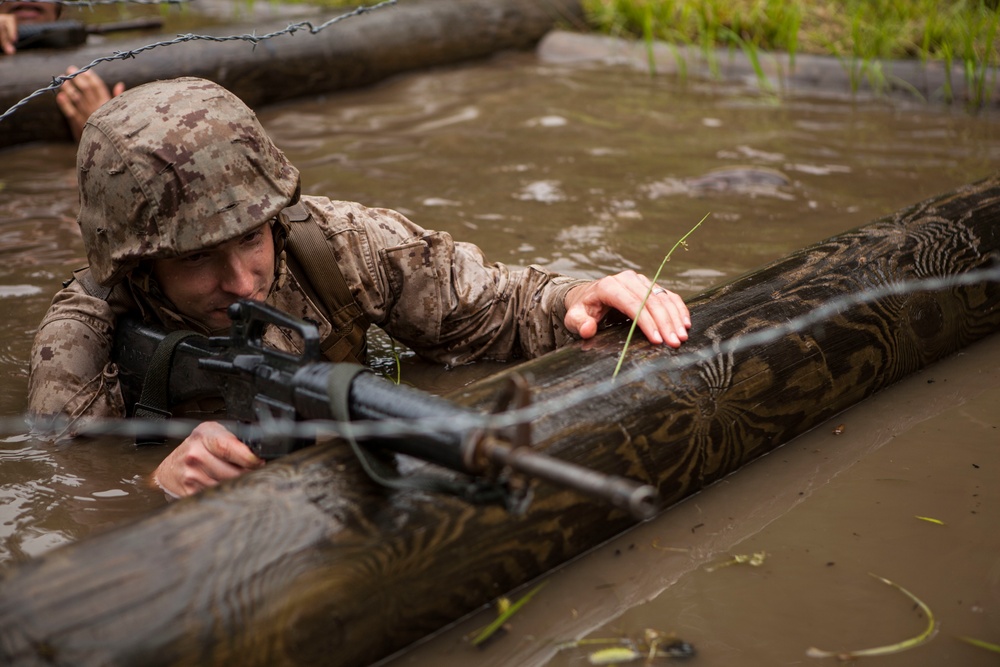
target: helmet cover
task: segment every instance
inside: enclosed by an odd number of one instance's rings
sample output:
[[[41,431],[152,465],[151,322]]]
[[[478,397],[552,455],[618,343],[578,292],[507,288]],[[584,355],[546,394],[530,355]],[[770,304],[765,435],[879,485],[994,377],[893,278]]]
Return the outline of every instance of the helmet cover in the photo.
[[[183,255],[212,247],[257,229],[298,198],[299,172],[269,138],[252,111],[239,98],[219,85],[200,78],[187,77],[149,83],[126,91],[100,107],[89,119],[82,134],[77,156],[78,178],[81,202],[78,219],[93,276],[103,285],[115,284],[142,261]]]

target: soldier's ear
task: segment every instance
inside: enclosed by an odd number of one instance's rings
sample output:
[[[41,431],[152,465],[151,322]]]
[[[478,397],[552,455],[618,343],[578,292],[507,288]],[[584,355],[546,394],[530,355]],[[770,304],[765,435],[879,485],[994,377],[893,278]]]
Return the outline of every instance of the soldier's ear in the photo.
[[[271,230],[274,246],[274,252],[276,259],[284,251],[287,240],[288,230],[284,224],[278,218],[274,218],[268,223]]]
[[[142,261],[126,275],[126,279],[133,285],[143,292],[149,293],[154,279],[152,275],[152,266],[150,261]]]

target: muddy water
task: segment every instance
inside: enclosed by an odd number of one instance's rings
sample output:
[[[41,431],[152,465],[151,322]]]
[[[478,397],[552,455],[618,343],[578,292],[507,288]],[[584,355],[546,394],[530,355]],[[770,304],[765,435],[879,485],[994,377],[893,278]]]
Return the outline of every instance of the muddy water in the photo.
[[[381,86],[263,110],[260,118],[303,173],[304,191],[400,209],[421,224],[479,244],[492,259],[518,265],[537,263],[577,276],[597,276],[626,267],[652,274],[671,245],[708,212],[711,217],[667,267],[661,283],[689,296],[813,242],[990,173],[1000,155],[1000,128],[996,119],[896,102],[764,97],[730,87],[672,82],[606,66],[567,68],[515,54],[484,63],[398,78]],[[647,627],[692,642],[702,665],[807,664],[806,648],[849,650],[897,642],[922,632],[927,622],[903,593],[867,575],[870,571],[901,585],[927,603],[942,626],[930,644],[881,661],[885,664],[995,664],[995,656],[957,641],[958,634],[1000,643],[1000,426],[995,407],[1000,397],[1000,344],[990,340],[889,390],[557,573],[502,638],[481,652],[461,638],[490,619],[486,611],[392,662],[399,665],[586,664],[591,647],[556,650],[561,641],[641,635]],[[162,453],[111,440],[57,447],[27,438],[14,418],[0,441],[0,563],[10,565],[164,503],[143,481]],[[35,146],[4,152],[0,161],[1,298],[6,312],[0,326],[0,414],[13,417],[23,412],[30,335],[60,281],[85,260],[74,222],[76,199],[71,146]],[[448,371],[424,367],[405,354],[404,380],[436,390],[464,383],[488,367]],[[750,166],[764,177],[755,187],[714,188],[696,179],[716,168]],[[710,570],[736,554],[766,553],[762,566],[736,565]],[[392,362],[384,353],[377,365],[389,372]]]

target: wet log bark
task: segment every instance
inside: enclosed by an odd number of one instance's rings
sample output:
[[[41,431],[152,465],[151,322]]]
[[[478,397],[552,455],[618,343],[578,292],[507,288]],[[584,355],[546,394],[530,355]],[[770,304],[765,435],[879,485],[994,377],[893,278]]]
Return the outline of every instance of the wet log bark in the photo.
[[[192,41],[146,51],[131,59],[103,63],[94,70],[109,84],[123,80],[129,88],[153,80],[185,76],[208,78],[230,89],[252,108],[288,99],[371,84],[398,73],[485,57],[503,50],[531,48],[557,24],[578,25],[583,21],[579,0],[410,0],[337,23],[312,36],[305,30],[253,44],[247,41]],[[147,36],[71,50],[24,51],[12,57],[0,57],[0,114],[64,73],[68,65],[82,66],[102,57],[173,39],[176,35]],[[71,139],[68,127],[56,105],[54,94],[44,94],[0,123],[0,148],[35,141],[59,141]],[[261,34],[285,29],[292,21],[271,24],[216,27],[205,32],[216,36]],[[311,21],[315,26],[346,11],[342,10]]]
[[[384,492],[363,481],[342,447],[313,446],[200,496],[175,503],[135,523],[54,551],[5,573],[0,585],[0,660],[3,664],[130,665],[230,664],[257,665],[360,665],[380,658],[627,529],[633,521],[622,513],[564,490],[541,485],[525,518],[511,518],[498,508],[473,508],[454,499],[411,492]],[[516,368],[532,380],[537,404],[547,409],[532,423],[537,445],[556,457],[654,483],[669,506],[901,378],[1000,329],[1000,177],[992,177],[809,247],[691,300],[694,328],[681,353],[639,342],[630,349],[624,376],[609,382],[626,330],[610,328],[591,342],[572,345]],[[929,277],[966,276],[986,267],[993,270],[992,280],[904,293],[884,293],[886,288]],[[467,405],[488,406],[505,383],[504,374],[485,379],[453,395]],[[787,323],[819,308],[824,317],[802,329],[788,330]],[[869,293],[877,297],[833,308],[833,304]]]

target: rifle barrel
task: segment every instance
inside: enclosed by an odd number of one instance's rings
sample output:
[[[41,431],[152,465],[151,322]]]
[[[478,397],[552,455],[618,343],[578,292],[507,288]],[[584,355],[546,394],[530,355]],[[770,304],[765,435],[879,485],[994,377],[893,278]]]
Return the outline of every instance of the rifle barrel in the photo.
[[[488,449],[487,456],[497,464],[507,466],[527,476],[544,480],[563,488],[569,488],[589,496],[607,501],[613,505],[628,512],[637,519],[644,520],[652,518],[659,509],[660,503],[657,491],[653,486],[638,483],[628,479],[603,473],[589,468],[541,454],[529,447],[512,447],[506,443],[489,438],[481,445]]]

